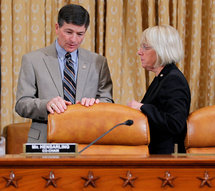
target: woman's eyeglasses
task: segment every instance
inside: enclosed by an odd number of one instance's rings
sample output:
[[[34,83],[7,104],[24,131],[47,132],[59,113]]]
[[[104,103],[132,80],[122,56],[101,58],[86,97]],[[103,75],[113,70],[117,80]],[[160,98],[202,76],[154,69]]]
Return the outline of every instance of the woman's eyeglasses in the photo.
[[[144,44],[143,43],[140,47],[140,51],[141,50],[144,52],[148,50],[152,49],[152,47],[148,45]]]

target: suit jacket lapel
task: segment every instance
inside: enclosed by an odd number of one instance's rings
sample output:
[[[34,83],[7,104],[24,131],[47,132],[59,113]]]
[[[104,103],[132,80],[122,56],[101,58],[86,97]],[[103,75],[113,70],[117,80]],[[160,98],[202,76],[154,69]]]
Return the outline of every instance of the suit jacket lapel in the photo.
[[[44,53],[48,56],[44,57],[44,61],[48,70],[49,73],[53,81],[60,96],[63,97],[63,88],[61,74],[60,70],[59,63],[57,56],[56,48],[55,47],[55,43],[54,43],[51,45],[44,49]]]
[[[141,102],[142,103],[146,103],[144,104],[149,103],[151,103],[154,98],[155,96],[156,98],[157,93],[159,90],[159,84],[158,77],[155,77],[148,89],[144,97]]]
[[[160,73],[157,77],[155,77],[153,81],[149,87],[144,97],[141,102],[142,103],[151,103],[157,95],[161,87],[164,82],[165,77],[169,74],[170,71],[176,68],[175,64],[173,63],[169,64],[167,64]]]
[[[78,51],[78,70],[76,91],[76,100],[80,101],[80,100],[82,97],[83,91],[84,93],[85,86],[87,83],[87,76],[91,65],[90,64],[90,58],[88,58],[86,54],[83,50],[84,49],[79,48]]]

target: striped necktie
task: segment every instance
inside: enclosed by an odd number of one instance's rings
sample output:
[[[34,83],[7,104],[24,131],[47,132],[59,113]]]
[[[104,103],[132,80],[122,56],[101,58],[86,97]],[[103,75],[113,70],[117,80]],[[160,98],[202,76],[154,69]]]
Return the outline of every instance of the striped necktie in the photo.
[[[72,102],[73,105],[75,102],[76,85],[75,80],[75,74],[73,66],[74,68],[74,63],[69,52],[67,52],[65,56],[66,62],[64,70],[63,89],[64,87],[64,98],[67,102],[68,101]]]

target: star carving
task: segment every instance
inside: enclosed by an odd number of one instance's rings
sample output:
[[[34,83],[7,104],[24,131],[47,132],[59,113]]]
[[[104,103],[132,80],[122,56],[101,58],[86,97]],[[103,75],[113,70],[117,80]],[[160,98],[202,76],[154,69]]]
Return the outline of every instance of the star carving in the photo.
[[[16,179],[14,172],[12,171],[11,171],[8,179],[8,177],[3,177],[7,182],[6,187],[9,187],[11,185],[15,187],[16,188],[18,188],[18,183],[17,183],[19,179],[20,181],[21,177],[17,177]]]
[[[54,173],[52,171],[50,172],[48,177],[43,177],[43,176],[41,177],[47,181],[45,188],[46,187],[48,187],[50,185],[54,186],[56,189],[57,185],[56,181],[60,179],[60,177],[56,178],[55,177]]]
[[[133,177],[130,171],[127,171],[126,177],[119,177],[124,180],[123,188],[124,187],[126,187],[127,185],[131,185],[129,186],[134,187],[134,182],[137,178],[138,177]]]
[[[92,171],[90,171],[89,170],[88,175],[87,177],[80,177],[86,181],[84,185],[84,187],[88,187],[90,185],[94,187],[96,187],[95,181],[99,179],[101,177],[95,177]]]
[[[158,177],[161,181],[162,179],[162,183],[161,187],[164,187],[168,185],[171,187],[174,187],[173,182],[174,178],[175,179],[177,178],[172,176],[171,175],[169,171],[167,171],[166,170],[165,175],[164,177]]]
[[[200,187],[204,187],[202,186],[206,185],[209,187],[212,187],[211,182],[215,177],[211,177],[210,179],[208,172],[206,170],[204,173],[204,177],[203,178],[201,177],[197,177],[197,179],[201,180],[201,184]]]

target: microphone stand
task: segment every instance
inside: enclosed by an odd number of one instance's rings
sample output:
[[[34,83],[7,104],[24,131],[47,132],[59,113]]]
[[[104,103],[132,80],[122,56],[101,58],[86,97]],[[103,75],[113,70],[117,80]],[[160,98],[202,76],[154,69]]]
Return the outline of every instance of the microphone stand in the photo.
[[[106,132],[92,142],[81,150],[79,153],[80,154],[89,147],[95,143],[100,139],[110,132],[111,131],[118,126],[123,125],[128,125],[129,126],[133,124],[133,120],[127,120],[126,122],[120,123],[116,125]]]

